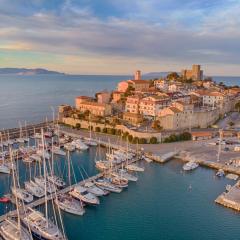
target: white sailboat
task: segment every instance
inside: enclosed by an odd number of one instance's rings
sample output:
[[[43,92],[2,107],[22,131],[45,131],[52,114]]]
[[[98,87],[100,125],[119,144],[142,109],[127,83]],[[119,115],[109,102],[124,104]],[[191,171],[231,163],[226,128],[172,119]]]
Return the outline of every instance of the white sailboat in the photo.
[[[126,169],[130,171],[139,172],[144,172],[144,168],[142,167],[140,167],[134,164],[129,164],[125,166]]]
[[[29,203],[33,201],[33,196],[27,191],[21,188],[16,187],[12,187],[12,194],[19,199],[27,203]]]
[[[72,141],[72,144],[77,148],[75,149],[82,150],[87,150],[89,147],[79,139],[75,139],[77,140]]]
[[[52,183],[51,183],[44,179],[44,177],[35,177],[34,179],[36,184],[39,186],[44,189],[45,188],[45,184],[46,184],[47,192],[50,193],[54,193],[56,189],[55,185]]]
[[[62,150],[59,146],[53,146],[52,149],[53,153],[57,155],[66,156],[66,152]]]
[[[42,188],[34,182],[31,180],[29,181],[28,181],[24,183],[25,187],[26,190],[34,196],[38,198],[40,198],[44,196],[44,189]]]
[[[116,193],[120,193],[122,190],[121,188],[114,186],[116,185],[111,184],[109,180],[107,179],[97,179],[95,182],[95,184],[104,190]]]
[[[23,227],[20,220],[19,204],[19,200],[17,195],[15,196],[17,215],[17,220],[8,218],[4,220],[0,223],[0,238],[2,238],[4,240],[33,240],[32,237],[31,233],[26,229],[28,228]],[[13,171],[13,188],[17,188],[17,184],[16,180],[15,171]],[[10,158],[12,162],[12,154],[10,149]]]
[[[84,186],[87,190],[88,192],[94,194],[96,196],[101,196],[106,195],[106,192],[102,190],[102,189],[98,187],[92,182],[86,182],[84,185]]]
[[[63,211],[67,212],[71,214],[78,215],[82,215],[86,212],[85,211],[83,207],[82,202],[75,199],[70,195],[66,193],[62,194],[58,194],[55,200],[55,204]],[[69,186],[71,186],[71,173],[70,160],[69,151],[68,154],[68,178]]]
[[[80,185],[76,185],[78,186],[75,186],[73,190],[68,193],[75,198],[76,198],[88,204],[97,205],[100,203],[98,198],[93,194],[89,192],[88,192],[86,188]]]
[[[138,179],[138,177],[133,175],[133,174],[128,173],[127,170],[123,169],[119,169],[118,172],[118,174],[129,181],[134,181],[135,183]]]
[[[66,184],[63,179],[62,179],[59,177],[55,175],[49,175],[48,177],[47,175],[47,180],[53,184],[55,184],[57,187],[62,188],[66,186]]]

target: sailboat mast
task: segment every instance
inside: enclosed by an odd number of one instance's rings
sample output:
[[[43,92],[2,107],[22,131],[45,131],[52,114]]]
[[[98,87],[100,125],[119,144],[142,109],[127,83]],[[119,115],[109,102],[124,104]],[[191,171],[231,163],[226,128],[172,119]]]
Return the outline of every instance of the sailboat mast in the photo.
[[[68,176],[69,186],[71,186],[71,176],[70,173],[71,175],[70,164],[70,154],[68,150],[67,154],[68,166]]]
[[[47,227],[48,225],[48,211],[47,196],[47,183],[46,176],[47,178],[46,173],[47,175],[46,170],[46,166],[45,151],[44,136],[43,129],[41,129],[41,136],[42,140],[43,152],[42,150],[43,158],[43,166],[44,170],[43,168],[44,174],[44,181],[45,185],[44,189],[45,193],[45,215],[47,223]]]
[[[17,194],[14,194],[16,203],[16,207],[18,219],[17,222],[18,220],[18,227],[20,235],[20,240],[21,238],[21,228],[20,215],[19,206]],[[13,167],[12,171],[13,183],[14,190],[16,191],[16,179],[17,175],[15,174],[15,170]],[[12,166],[13,164],[13,155],[12,148],[8,149],[10,150],[10,159]]]

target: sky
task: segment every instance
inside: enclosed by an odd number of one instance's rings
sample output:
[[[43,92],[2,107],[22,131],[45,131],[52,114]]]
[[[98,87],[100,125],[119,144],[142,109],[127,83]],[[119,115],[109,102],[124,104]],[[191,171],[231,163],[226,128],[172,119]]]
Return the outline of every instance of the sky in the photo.
[[[240,0],[0,0],[0,67],[22,67],[35,68],[40,67],[72,74],[130,74],[138,68],[144,72],[179,71],[183,68],[191,68],[191,64],[201,64],[206,75],[225,75],[232,76],[240,74]]]

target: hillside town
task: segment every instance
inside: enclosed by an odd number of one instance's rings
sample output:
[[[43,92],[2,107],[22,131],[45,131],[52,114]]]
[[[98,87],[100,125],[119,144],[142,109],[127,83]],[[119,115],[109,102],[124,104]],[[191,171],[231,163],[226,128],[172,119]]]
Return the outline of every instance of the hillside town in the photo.
[[[134,137],[139,138],[151,139],[153,137],[160,141],[174,133],[192,132],[192,129],[205,129],[217,127],[215,123],[227,116],[228,113],[236,109],[240,98],[240,88],[237,86],[228,87],[221,83],[216,83],[209,77],[205,78],[200,65],[193,65],[191,70],[186,69],[182,70],[180,74],[173,72],[164,77],[151,79],[142,79],[141,71],[137,70],[134,75],[133,79],[125,80],[118,83],[115,90],[111,91],[104,91],[96,93],[94,97],[88,96],[77,96],[75,100],[75,106],[63,105],[59,106],[59,118],[62,123],[78,128],[84,128],[99,132],[116,134],[126,132]],[[227,126],[230,127],[235,124],[230,121]]]

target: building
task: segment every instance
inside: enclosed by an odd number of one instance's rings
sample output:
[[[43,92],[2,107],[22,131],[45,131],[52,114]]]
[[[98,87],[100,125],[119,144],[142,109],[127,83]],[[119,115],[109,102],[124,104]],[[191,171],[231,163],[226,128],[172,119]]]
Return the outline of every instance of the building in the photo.
[[[200,131],[202,132],[193,132],[191,133],[192,137],[193,142],[194,141],[201,140],[205,140],[212,139],[214,135],[213,132],[208,131],[204,132]]]
[[[135,96],[131,96],[127,97],[125,108],[125,111],[128,112],[133,113],[137,113],[138,115],[139,111],[139,106],[141,98],[139,95],[133,95]]]
[[[94,102],[84,102],[75,107],[80,111],[83,112],[88,111],[92,114],[98,116],[102,116],[102,117],[111,115],[112,113],[112,108],[110,104],[105,104]]]
[[[137,126],[143,122],[143,118],[141,114],[135,113],[125,112],[123,115],[123,120],[124,120],[131,124],[135,126]]]
[[[87,102],[94,101],[94,98],[87,96],[79,96],[75,98],[75,104],[77,108],[77,105],[82,104],[80,103]]]
[[[123,99],[124,95],[124,93],[119,91],[113,91],[112,94],[112,102],[115,103],[116,103]]]
[[[108,104],[110,102],[111,98],[111,93],[106,91],[104,91],[102,92],[96,93],[97,101],[99,103]]]
[[[185,69],[182,70],[182,77],[185,79],[191,79],[195,81],[198,81],[203,79],[203,70],[201,70],[201,66],[199,65],[192,65],[192,69],[191,70]]]
[[[147,91],[149,89],[150,85],[150,81],[146,80],[142,80],[141,78],[141,74],[140,70],[138,70],[135,72],[134,79],[119,82],[118,85],[117,90],[120,92],[125,92],[130,88],[128,87],[132,87],[133,90],[138,91]]]
[[[169,100],[168,96],[150,96],[143,98],[140,100],[139,107],[139,112],[145,116],[147,116],[156,117],[159,111],[164,108],[168,106],[169,104]]]

